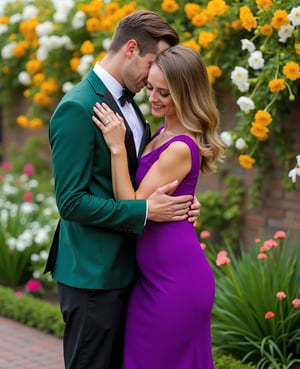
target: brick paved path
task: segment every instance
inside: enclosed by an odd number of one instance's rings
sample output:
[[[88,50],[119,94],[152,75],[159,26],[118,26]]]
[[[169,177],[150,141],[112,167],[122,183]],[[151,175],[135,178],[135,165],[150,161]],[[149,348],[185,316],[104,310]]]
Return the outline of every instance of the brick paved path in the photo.
[[[62,340],[52,335],[44,333],[38,330],[9,319],[0,317],[0,369],[64,369],[62,349]]]

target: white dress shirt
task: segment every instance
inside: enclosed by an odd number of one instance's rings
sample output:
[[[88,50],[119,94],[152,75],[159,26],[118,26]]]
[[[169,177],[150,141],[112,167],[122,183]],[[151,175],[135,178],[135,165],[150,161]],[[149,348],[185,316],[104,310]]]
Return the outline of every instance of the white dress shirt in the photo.
[[[119,99],[121,97],[123,88],[119,82],[113,77],[104,69],[102,67],[99,62],[94,65],[94,71],[97,75],[103,82],[113,96],[115,100],[119,106],[132,132],[134,138],[136,153],[138,153],[143,135],[144,131],[144,127],[133,106],[131,103],[126,102],[124,106],[121,106]]]

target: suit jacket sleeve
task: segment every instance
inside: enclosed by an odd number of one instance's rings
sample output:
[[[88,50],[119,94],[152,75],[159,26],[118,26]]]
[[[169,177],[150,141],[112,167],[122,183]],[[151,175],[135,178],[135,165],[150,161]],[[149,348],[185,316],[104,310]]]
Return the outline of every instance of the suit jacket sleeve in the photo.
[[[52,160],[55,183],[55,188],[58,210],[63,219],[77,222],[87,225],[98,227],[104,227],[124,232],[142,233],[146,214],[146,200],[129,200],[115,201],[113,195],[111,175],[110,152],[106,145],[101,132],[92,121],[93,109],[95,102],[100,100],[98,95],[91,92],[91,88],[88,83],[84,82],[64,99],[59,104],[51,119],[49,133],[52,152]]]

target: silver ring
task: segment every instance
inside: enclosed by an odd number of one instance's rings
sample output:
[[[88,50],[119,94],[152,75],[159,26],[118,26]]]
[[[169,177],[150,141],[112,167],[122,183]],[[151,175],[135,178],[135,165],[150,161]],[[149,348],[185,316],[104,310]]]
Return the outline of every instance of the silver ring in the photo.
[[[103,123],[105,126],[110,123],[110,120],[109,119],[105,119],[107,120],[103,121]]]

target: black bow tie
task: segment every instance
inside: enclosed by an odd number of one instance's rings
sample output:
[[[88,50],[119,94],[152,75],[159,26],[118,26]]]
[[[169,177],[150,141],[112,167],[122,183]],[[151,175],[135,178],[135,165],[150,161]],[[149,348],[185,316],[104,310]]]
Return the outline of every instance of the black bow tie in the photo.
[[[123,88],[122,94],[120,98],[119,99],[121,106],[124,106],[126,102],[132,103],[133,99],[133,98],[135,95],[136,94],[130,91],[126,88]]]

